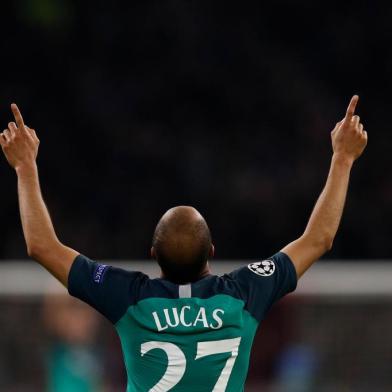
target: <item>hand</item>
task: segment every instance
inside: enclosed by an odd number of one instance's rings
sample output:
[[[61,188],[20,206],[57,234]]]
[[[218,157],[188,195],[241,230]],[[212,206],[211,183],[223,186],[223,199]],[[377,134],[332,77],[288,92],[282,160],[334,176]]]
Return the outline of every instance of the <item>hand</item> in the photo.
[[[355,109],[359,99],[358,95],[354,95],[351,100],[344,119],[337,123],[331,135],[334,154],[342,157],[350,162],[354,162],[363,152],[367,144],[367,133],[364,129],[363,125],[360,121],[360,117],[355,114]]]
[[[12,104],[11,108],[16,122],[10,122],[7,129],[0,133],[0,144],[8,162],[15,170],[24,165],[34,164],[38,153],[39,141],[34,130],[25,125],[21,114],[16,104]]]

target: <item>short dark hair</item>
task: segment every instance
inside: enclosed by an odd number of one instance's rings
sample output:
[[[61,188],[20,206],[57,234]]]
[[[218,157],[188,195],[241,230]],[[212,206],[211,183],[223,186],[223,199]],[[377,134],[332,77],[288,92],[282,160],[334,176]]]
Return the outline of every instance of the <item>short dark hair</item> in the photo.
[[[191,207],[181,207],[174,207],[166,213],[157,224],[154,234],[152,244],[154,248],[157,261],[167,279],[175,283],[182,284],[192,282],[199,278],[208,260],[212,244],[210,230],[205,220],[196,210]]]

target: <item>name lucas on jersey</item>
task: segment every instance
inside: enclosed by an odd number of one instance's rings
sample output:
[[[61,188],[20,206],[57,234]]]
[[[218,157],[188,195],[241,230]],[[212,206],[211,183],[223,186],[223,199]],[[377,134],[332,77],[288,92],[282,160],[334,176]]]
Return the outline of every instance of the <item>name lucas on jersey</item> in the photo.
[[[190,315],[191,306],[186,305],[181,307],[181,309],[174,307],[170,309],[166,308],[161,312],[153,312],[152,315],[158,331],[162,331],[168,329],[169,327],[174,328],[180,325],[186,327],[194,327],[201,326],[205,328],[220,329],[223,325],[223,321],[221,317],[224,313],[224,309],[214,309],[211,314],[207,314],[207,310],[201,306],[195,318]]]

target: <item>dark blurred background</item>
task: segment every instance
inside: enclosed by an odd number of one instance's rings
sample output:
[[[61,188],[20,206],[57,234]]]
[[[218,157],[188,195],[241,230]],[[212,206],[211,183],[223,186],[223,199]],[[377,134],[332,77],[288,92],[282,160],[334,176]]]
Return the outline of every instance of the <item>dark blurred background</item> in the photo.
[[[152,232],[161,214],[173,205],[192,204],[205,215],[211,228],[219,259],[237,258],[244,259],[269,256],[301,233],[326,177],[331,153],[329,132],[342,117],[352,93],[360,94],[360,113],[369,135],[368,150],[354,169],[348,203],[341,229],[329,258],[391,258],[390,226],[392,187],[388,172],[391,134],[389,125],[392,24],[392,4],[370,1],[281,1],[213,2],[173,0],[149,2],[50,0],[20,0],[1,4],[0,44],[2,56],[0,79],[0,120],[4,127],[10,119],[9,104],[15,100],[22,108],[26,123],[36,129],[41,140],[39,163],[43,191],[60,237],[65,243],[94,258],[148,259]],[[1,156],[0,258],[25,258],[26,254],[18,215],[15,176]]]

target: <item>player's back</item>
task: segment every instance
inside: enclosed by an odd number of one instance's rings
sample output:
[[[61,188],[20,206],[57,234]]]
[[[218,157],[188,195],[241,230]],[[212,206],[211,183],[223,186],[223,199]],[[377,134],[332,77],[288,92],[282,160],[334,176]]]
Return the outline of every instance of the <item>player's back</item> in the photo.
[[[178,285],[164,279],[152,279],[140,272],[131,272],[95,263],[82,256],[77,257],[70,274],[69,285],[70,293],[82,299],[96,308],[114,323],[121,341],[128,377],[128,392],[151,391],[195,392],[218,391],[237,392],[242,391],[246,377],[253,338],[260,322],[274,301],[295,288],[296,281],[294,267],[286,255],[279,253],[269,260],[251,264],[221,277],[210,275],[191,284]]]
[[[176,391],[240,391],[246,377],[252,340],[257,327],[257,322],[248,312],[244,311],[244,303],[239,297],[235,281],[226,277],[209,276],[195,283],[182,286],[160,279],[142,279],[139,300],[135,305],[131,306],[116,326],[120,336],[125,356],[129,380],[128,391],[168,391],[172,389]]]

